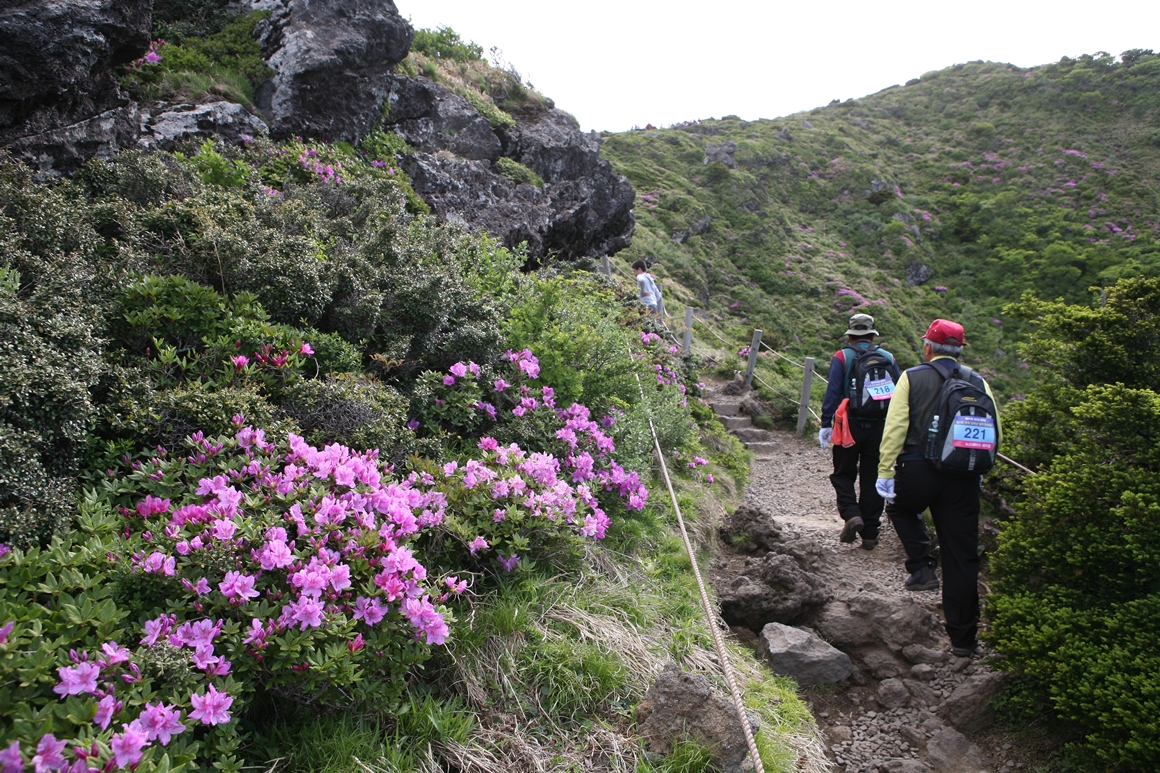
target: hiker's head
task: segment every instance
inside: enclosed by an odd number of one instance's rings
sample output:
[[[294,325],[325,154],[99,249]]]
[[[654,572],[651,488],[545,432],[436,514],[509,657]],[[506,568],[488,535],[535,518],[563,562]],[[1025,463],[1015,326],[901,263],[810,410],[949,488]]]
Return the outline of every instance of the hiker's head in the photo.
[[[631,266],[635,273],[639,275],[640,273],[645,272],[647,268],[646,263],[642,260],[637,260]]]
[[[924,355],[929,351],[928,359],[941,355],[959,358],[965,344],[965,336],[963,327],[955,322],[943,319],[936,319],[931,323],[923,337]]]
[[[845,334],[851,347],[858,349],[867,349],[878,332],[875,328],[874,318],[870,315],[862,313],[851,315],[848,328]]]

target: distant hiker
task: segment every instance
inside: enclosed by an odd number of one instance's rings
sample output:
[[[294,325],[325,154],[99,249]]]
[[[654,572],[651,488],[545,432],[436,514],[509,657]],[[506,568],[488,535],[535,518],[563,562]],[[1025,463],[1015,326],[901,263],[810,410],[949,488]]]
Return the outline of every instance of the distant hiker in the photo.
[[[938,536],[944,582],[942,596],[946,627],[954,655],[967,658],[976,648],[979,616],[978,577],[979,564],[978,543],[979,494],[981,475],[993,466],[1001,437],[993,394],[983,378],[957,361],[965,343],[963,327],[950,320],[934,319],[922,339],[925,364],[906,370],[899,380],[888,412],[882,443],[876,490],[888,501],[886,511],[906,551],[907,588],[918,591],[939,589],[936,561],[930,554],[930,539],[922,514],[928,507]]]
[[[877,333],[873,316],[859,313],[851,316],[846,334],[847,345],[835,353],[831,361],[828,386],[823,405],[818,440],[823,450],[832,443],[834,472],[829,478],[836,492],[838,512],[845,523],[839,536],[842,543],[852,543],[860,534],[862,549],[871,550],[876,548],[884,503],[874,486],[879,464],[879,448],[888,407],[899,373],[893,355],[872,343]]]
[[[655,279],[647,270],[646,263],[642,260],[637,260],[632,265],[638,285],[638,300],[649,309],[650,313],[657,313],[658,304],[661,296],[660,290],[656,283]]]

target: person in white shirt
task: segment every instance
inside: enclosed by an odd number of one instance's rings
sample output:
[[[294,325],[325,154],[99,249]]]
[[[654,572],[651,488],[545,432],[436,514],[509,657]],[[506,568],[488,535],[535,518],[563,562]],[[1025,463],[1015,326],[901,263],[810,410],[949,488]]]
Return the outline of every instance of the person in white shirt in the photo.
[[[655,279],[651,274],[646,271],[647,267],[644,261],[638,260],[632,264],[638,286],[638,299],[652,313],[656,314],[660,295],[660,291],[656,284]]]

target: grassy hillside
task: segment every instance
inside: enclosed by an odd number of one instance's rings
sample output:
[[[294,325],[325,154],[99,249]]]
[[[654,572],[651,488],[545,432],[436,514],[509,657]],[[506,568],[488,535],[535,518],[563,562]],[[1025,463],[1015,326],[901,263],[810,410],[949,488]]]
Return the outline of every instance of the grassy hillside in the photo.
[[[930,318],[949,315],[966,325],[970,359],[1009,398],[1030,383],[1015,345],[1026,333],[1021,323],[1002,314],[1004,306],[1029,291],[1040,297],[1087,301],[1091,286],[1107,287],[1121,277],[1160,274],[1160,55],[1130,51],[1119,61],[1102,54],[1031,69],[980,62],[957,65],[862,98],[775,120],[743,121],[734,117],[607,136],[602,153],[638,188],[637,233],[632,247],[617,258],[657,260],[660,273],[688,287],[697,301],[745,341],[753,327],[762,327],[769,344],[799,355],[827,356],[853,310],[871,313],[905,365],[917,362],[918,339]],[[728,154],[711,152],[735,142],[731,169]]]

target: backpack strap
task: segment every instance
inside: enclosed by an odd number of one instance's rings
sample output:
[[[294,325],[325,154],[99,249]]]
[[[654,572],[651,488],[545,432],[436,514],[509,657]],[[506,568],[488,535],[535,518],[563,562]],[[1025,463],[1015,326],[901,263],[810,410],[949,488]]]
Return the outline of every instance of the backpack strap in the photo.
[[[857,351],[852,347],[844,347],[838,351],[842,356],[844,371],[843,369],[842,394],[846,397],[850,397],[849,390],[849,378],[850,370],[857,355]]]

